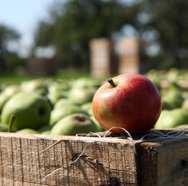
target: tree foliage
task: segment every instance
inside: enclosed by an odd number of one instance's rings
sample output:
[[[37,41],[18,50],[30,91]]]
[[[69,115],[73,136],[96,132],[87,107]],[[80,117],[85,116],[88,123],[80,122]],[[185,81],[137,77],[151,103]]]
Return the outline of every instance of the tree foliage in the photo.
[[[17,31],[10,27],[2,24],[0,24],[0,71],[5,72],[5,70],[9,69],[13,69],[20,61],[21,60],[17,54],[9,51],[8,48],[9,41],[10,42],[16,40],[18,40],[20,37],[19,33]]]
[[[49,12],[49,19],[41,22],[39,25],[35,35],[35,46],[41,46],[54,45],[57,49],[57,55],[59,60],[64,64],[75,65],[80,67],[85,64],[88,64],[89,51],[88,46],[90,39],[100,37],[106,37],[110,38],[113,34],[121,29],[125,24],[129,24],[133,26],[141,37],[147,34],[155,33],[153,40],[160,46],[160,58],[164,59],[166,67],[172,65],[178,66],[181,61],[185,61],[188,57],[188,1],[182,0],[171,0],[167,1],[163,0],[140,0],[138,1],[132,0],[133,3],[128,5],[122,0],[64,0],[66,1],[60,0],[54,3]]]
[[[163,0],[143,0],[143,8],[142,10],[148,18],[148,21],[145,23],[140,25],[142,31],[155,30],[156,33],[157,31],[157,35],[156,39],[157,39],[159,43],[161,48],[161,52],[169,64],[169,65],[172,64],[178,67],[181,61],[182,61],[187,58],[188,60],[188,34],[187,36],[188,30],[188,1],[182,0],[171,0],[167,1]]]
[[[52,44],[57,48],[57,54],[59,59],[62,60],[62,63],[72,65],[79,67],[83,66],[88,64],[89,50],[88,46],[90,39],[100,37],[104,37],[111,38],[114,32],[118,31],[126,23],[133,24],[136,20],[136,18],[139,7],[138,5],[131,6],[127,6],[119,1],[110,0],[106,1],[102,0],[71,0],[63,2],[59,2],[53,6],[49,12],[49,21],[41,22],[36,32],[35,39],[36,46],[44,46]]]
[[[7,48],[8,41],[9,42],[13,40],[19,39],[20,35],[19,36],[18,32],[11,28],[5,25],[1,24],[0,25],[0,50],[6,50]]]

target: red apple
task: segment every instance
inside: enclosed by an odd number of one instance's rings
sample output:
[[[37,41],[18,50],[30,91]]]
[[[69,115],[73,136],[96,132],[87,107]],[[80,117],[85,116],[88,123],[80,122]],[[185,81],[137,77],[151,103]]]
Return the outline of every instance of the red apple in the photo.
[[[144,132],[149,130],[154,127],[155,124],[159,117],[161,109],[161,100],[160,95],[157,89],[153,83],[143,75],[135,74],[122,74],[111,79],[104,83],[97,91],[94,96],[92,103],[92,108],[94,115],[96,119],[101,125],[105,129],[109,129],[113,128],[113,132],[118,133],[123,131],[119,128],[124,128],[130,132],[135,133]]]

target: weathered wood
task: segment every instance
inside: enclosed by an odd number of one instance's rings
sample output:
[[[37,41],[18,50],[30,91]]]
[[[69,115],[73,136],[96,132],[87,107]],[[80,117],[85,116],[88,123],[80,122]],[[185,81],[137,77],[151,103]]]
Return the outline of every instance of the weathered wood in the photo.
[[[120,40],[119,45],[119,51],[120,57],[119,55],[120,60],[119,67],[119,73],[142,73],[146,71],[148,67],[149,63],[146,60],[144,56],[145,56],[145,51],[146,43],[141,39],[137,37],[125,37],[124,39]]]
[[[137,185],[136,164],[133,148],[130,144],[128,140],[110,138],[102,139],[91,137],[90,138],[84,137],[74,137],[50,138],[39,136],[31,136],[14,134],[0,133],[0,149],[1,147],[0,160],[1,167],[0,169],[1,181],[1,185],[13,185],[13,182],[18,184],[23,183],[22,185],[58,185],[73,185],[77,186],[82,185],[99,185],[103,186],[114,185],[122,185],[135,186]],[[74,155],[81,152],[90,160],[80,158],[75,164],[70,164]],[[61,142],[53,147],[43,152],[41,152],[51,145],[61,138]]]
[[[85,185],[90,186],[149,186],[188,186],[188,137],[184,136],[177,138],[158,139],[136,140],[133,141],[111,137],[104,138],[75,136],[73,137],[68,136],[62,137],[50,137],[39,135],[23,135],[11,133],[0,133],[0,186],[46,186],[60,186],[64,185],[71,186],[81,186]],[[48,149],[51,145],[60,140],[61,142]]]
[[[91,75],[96,78],[101,78],[108,77],[112,75],[117,74],[118,68],[118,64],[117,57],[115,54],[114,49],[114,45],[112,41],[112,40],[107,39],[103,38],[95,38],[90,41],[90,51],[91,71]]]
[[[153,142],[145,142],[137,144],[137,153],[139,157],[137,157],[137,164],[139,172],[139,185],[144,186],[148,185],[155,186],[188,186],[188,138],[186,137],[184,138],[174,139],[170,139],[161,141]]]

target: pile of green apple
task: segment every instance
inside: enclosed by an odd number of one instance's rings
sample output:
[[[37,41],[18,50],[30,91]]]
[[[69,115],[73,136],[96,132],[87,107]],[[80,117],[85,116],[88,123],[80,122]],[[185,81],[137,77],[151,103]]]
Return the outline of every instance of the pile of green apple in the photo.
[[[99,132],[103,130],[98,123],[94,118],[91,109],[91,102],[94,94],[100,85],[100,81],[87,78],[80,78],[80,79],[69,81],[61,80],[39,79],[22,82],[21,84],[17,85],[5,85],[1,86],[0,91],[0,131],[3,132],[7,132],[7,131],[20,133],[31,134],[35,134],[39,133],[53,135],[74,135],[80,133]]]
[[[60,135],[75,135],[80,133],[99,132],[104,130],[96,120],[92,111],[91,104],[94,95],[101,85],[101,81],[88,78],[80,78],[76,80],[63,80],[37,79],[23,82],[20,84],[4,85],[0,85],[0,132],[11,132],[35,134]],[[171,69],[168,71],[161,71],[153,70],[145,75],[154,82],[159,89],[162,100],[162,112],[155,126],[156,129],[163,129],[179,127],[187,125],[188,127],[188,74],[186,70],[182,71],[175,69]],[[135,118],[140,114],[139,109],[133,117]],[[101,109],[95,109],[96,113]],[[152,99],[149,100],[153,103]]]
[[[180,127],[184,126],[184,127],[188,126],[188,71],[184,70],[171,69],[168,71],[160,71],[154,70],[150,71],[147,75],[157,86],[159,88],[162,99],[162,111],[158,121],[157,122],[155,126],[156,129],[164,129]]]

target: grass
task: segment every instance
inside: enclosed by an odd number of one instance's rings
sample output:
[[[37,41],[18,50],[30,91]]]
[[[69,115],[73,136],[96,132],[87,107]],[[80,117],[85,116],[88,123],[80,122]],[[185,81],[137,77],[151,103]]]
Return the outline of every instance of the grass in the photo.
[[[28,74],[20,74],[12,73],[0,75],[0,84],[14,84],[21,83],[21,82],[33,79],[42,78],[60,79],[64,79],[66,80],[73,79],[77,79],[83,77],[88,77],[90,76],[89,72],[76,71],[70,70],[62,70],[64,71],[59,71],[56,75],[52,76],[32,76]]]
[[[10,73],[12,74],[4,74],[0,76],[0,84],[4,84],[7,83],[5,84],[19,83],[23,81],[33,79],[33,77],[28,75],[24,75],[16,74]]]
[[[90,76],[89,72],[79,71],[67,70],[69,71],[59,71],[57,75],[54,77],[52,78],[59,79],[75,79],[85,77],[90,77]]]

